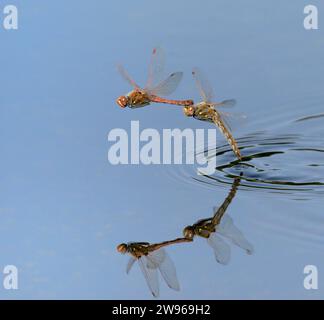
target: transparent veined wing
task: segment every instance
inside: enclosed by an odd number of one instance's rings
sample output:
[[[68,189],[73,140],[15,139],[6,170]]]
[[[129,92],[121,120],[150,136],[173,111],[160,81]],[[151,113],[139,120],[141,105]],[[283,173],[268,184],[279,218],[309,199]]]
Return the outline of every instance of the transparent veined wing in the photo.
[[[248,254],[252,254],[254,249],[253,248],[252,244],[250,244],[248,240],[244,237],[243,233],[234,225],[233,220],[229,215],[225,215],[222,219],[218,227],[217,228],[217,232],[225,237],[229,239],[235,244],[245,250]]]
[[[162,276],[166,282],[169,287],[177,291],[181,290],[180,289],[180,286],[177,278],[176,269],[174,264],[170,257],[168,255],[166,251],[162,248],[149,254],[147,258],[157,265],[160,271]]]
[[[207,241],[208,243],[212,248],[214,252],[215,257],[217,261],[218,262],[225,265],[229,263],[230,259],[231,250],[229,245],[216,234],[216,232],[212,232]]]
[[[156,260],[152,259],[152,255],[150,252],[150,254],[146,256],[146,263],[148,264],[146,264],[149,269],[158,269],[159,265],[160,262],[158,261],[154,261]]]
[[[128,74],[122,65],[117,65],[117,68],[122,77],[133,87],[135,88],[139,88],[139,87],[136,83]]]
[[[151,292],[154,297],[158,297],[159,295],[159,287],[157,269],[152,267],[146,256],[141,256],[138,260],[139,265],[148,286]]]
[[[192,70],[192,74],[195,80],[196,84],[201,96],[205,102],[209,102],[212,101],[213,95],[214,95],[212,87],[209,82],[207,78],[202,72],[199,68],[195,68]]]
[[[247,116],[245,114],[241,113],[230,113],[219,111],[217,110],[218,113],[222,121],[229,131],[234,131],[236,128],[244,126],[247,120]]]
[[[176,72],[171,74],[168,78],[164,80],[155,87],[151,89],[146,89],[149,94],[160,96],[166,96],[171,94],[175,91],[179,84],[183,76],[183,72]]]
[[[163,76],[165,61],[165,54],[162,48],[158,47],[157,47],[153,49],[149,66],[148,73],[148,77],[145,89],[151,89],[163,80]]]
[[[233,107],[236,105],[237,101],[234,99],[226,99],[228,100],[224,100],[220,102],[217,102],[211,103],[212,106],[217,107],[224,107],[228,108]]]
[[[127,262],[126,273],[128,274],[134,264],[134,262],[137,260],[133,257],[130,257],[128,263]]]

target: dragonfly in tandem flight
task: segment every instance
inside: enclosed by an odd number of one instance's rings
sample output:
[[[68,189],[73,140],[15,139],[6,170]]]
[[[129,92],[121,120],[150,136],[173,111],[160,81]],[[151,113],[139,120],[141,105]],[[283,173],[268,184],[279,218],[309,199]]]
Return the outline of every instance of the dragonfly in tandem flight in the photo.
[[[183,229],[184,237],[192,241],[197,236],[207,239],[208,243],[213,250],[217,262],[224,265],[228,264],[230,260],[231,250],[230,246],[222,239],[222,236],[243,249],[249,254],[253,254],[253,246],[247,241],[242,233],[234,224],[232,219],[229,215],[225,215],[227,209],[236,194],[236,192],[240,182],[240,178],[235,178],[231,189],[227,197],[219,208],[214,207],[214,213],[213,217],[199,220],[194,224]]]
[[[119,97],[116,101],[119,106],[123,108],[127,107],[132,108],[137,108],[146,106],[151,104],[151,102],[161,103],[185,106],[192,105],[194,100],[174,100],[163,98],[165,96],[172,94],[178,86],[182,78],[183,74],[182,72],[175,72],[170,74],[167,78],[163,80],[163,74],[165,57],[163,50],[159,47],[153,49],[150,65],[149,64],[148,78],[145,87],[141,88],[128,74],[124,68],[119,64],[118,69],[123,78],[133,87],[133,90],[127,94]]]
[[[117,251],[124,254],[129,253],[130,257],[126,270],[127,274],[129,272],[136,261],[137,261],[144,276],[147,284],[153,296],[158,298],[159,292],[158,270],[159,270],[163,278],[169,287],[174,290],[179,291],[180,287],[177,277],[176,270],[173,262],[163,247],[178,243],[188,242],[192,240],[185,238],[178,238],[176,239],[154,244],[151,244],[147,242],[137,242],[123,243],[117,246]]]
[[[185,115],[193,117],[199,120],[211,122],[215,124],[219,129],[222,133],[228,142],[237,158],[241,161],[242,157],[238,145],[231,132],[230,122],[235,116],[236,115],[223,112],[218,110],[219,107],[228,107],[236,105],[236,100],[234,99],[225,100],[220,102],[213,102],[213,91],[211,86],[209,82],[202,72],[198,68],[194,68],[192,73],[201,96],[203,99],[203,101],[193,105],[185,106],[183,109]],[[237,114],[236,117],[242,120],[246,117],[245,116]]]

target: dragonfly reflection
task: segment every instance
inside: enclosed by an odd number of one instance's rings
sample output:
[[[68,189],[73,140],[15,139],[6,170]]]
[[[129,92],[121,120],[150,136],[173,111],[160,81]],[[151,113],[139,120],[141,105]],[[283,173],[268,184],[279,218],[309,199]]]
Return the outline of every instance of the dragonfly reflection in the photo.
[[[231,117],[233,118],[235,114],[230,114],[216,110],[220,107],[226,107],[233,106],[237,103],[234,99],[226,100],[219,102],[212,102],[213,96],[213,91],[207,79],[197,67],[191,72],[196,81],[196,84],[203,99],[203,101],[194,105],[184,107],[183,110],[186,116],[191,116],[197,119],[202,121],[206,121],[214,123],[220,130],[230,145],[233,151],[239,160],[243,159],[242,158],[238,145],[236,141],[231,133],[231,128],[229,122]],[[242,116],[239,117],[243,118]]]
[[[193,100],[172,100],[163,98],[160,96],[167,96],[173,93],[182,79],[183,73],[179,72],[172,73],[168,78],[161,80],[164,67],[164,54],[162,49],[158,47],[153,49],[147,82],[145,87],[141,88],[128,74],[124,68],[120,64],[118,67],[119,72],[123,77],[134,89],[125,96],[120,96],[116,101],[119,106],[123,108],[127,107],[132,108],[137,108],[149,105],[151,102],[164,103],[184,106],[193,104]]]
[[[128,274],[135,261],[137,261],[144,276],[148,286],[153,296],[158,297],[159,293],[158,268],[168,287],[177,291],[181,289],[178,281],[175,267],[172,261],[164,249],[166,246],[178,243],[187,242],[192,240],[185,238],[176,239],[159,243],[153,244],[146,242],[137,242],[123,243],[117,246],[117,250],[123,254],[127,253],[131,256],[127,265],[126,271]]]
[[[234,226],[232,218],[228,214],[224,215],[229,205],[235,196],[238,187],[240,182],[240,178],[236,178],[228,195],[221,206],[218,208],[214,208],[214,213],[213,217],[197,221],[195,224],[186,227],[183,231],[184,236],[189,240],[193,240],[196,235],[207,239],[208,244],[212,247],[216,260],[223,265],[229,263],[231,250],[229,245],[223,240],[221,236],[228,239],[233,243],[243,249],[249,254],[253,254],[253,247],[245,238],[241,231]]]
[[[242,248],[249,254],[253,254],[253,246],[245,238],[241,231],[235,227],[232,219],[228,214],[224,214],[235,196],[241,179],[239,177],[234,179],[233,184],[229,193],[219,208],[214,208],[214,214],[211,218],[202,219],[190,226],[185,227],[183,231],[185,237],[153,244],[146,242],[132,242],[119,244],[116,249],[121,253],[130,255],[126,270],[128,274],[133,265],[137,261],[144,276],[147,284],[153,296],[158,297],[159,293],[159,288],[158,271],[160,271],[162,277],[170,288],[174,290],[180,290],[180,286],[178,281],[175,267],[173,262],[165,251],[165,247],[171,245],[181,243],[192,242],[197,235],[208,240],[207,241],[212,248],[216,259],[220,264],[227,264],[230,259],[231,249],[228,243],[223,240],[222,237],[226,238],[236,245]]]

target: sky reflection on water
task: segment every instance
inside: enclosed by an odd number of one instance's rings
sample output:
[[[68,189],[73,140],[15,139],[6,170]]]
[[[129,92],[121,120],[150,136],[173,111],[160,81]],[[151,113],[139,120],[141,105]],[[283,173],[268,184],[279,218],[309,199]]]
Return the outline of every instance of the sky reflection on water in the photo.
[[[0,287],[0,298],[61,298],[146,299],[151,297],[140,271],[125,275],[125,259],[116,250],[116,244],[131,241],[148,241],[154,243],[181,236],[183,227],[210,214],[212,207],[219,206],[229,193],[233,180],[227,174],[237,175],[243,170],[242,183],[227,212],[254,248],[254,255],[245,255],[240,248],[232,247],[231,263],[225,266],[216,263],[204,240],[185,245],[169,247],[168,252],[176,265],[181,291],[175,292],[161,284],[160,297],[168,299],[281,298],[323,298],[323,277],[319,276],[319,290],[304,290],[304,265],[315,264],[321,274],[324,270],[322,250],[324,242],[323,196],[300,192],[294,196],[244,187],[244,177],[305,181],[323,181],[323,152],[293,151],[293,145],[261,145],[263,138],[290,140],[299,148],[323,149],[323,118],[301,119],[323,113],[324,35],[322,31],[306,31],[303,27],[305,1],[275,3],[250,0],[239,3],[233,0],[209,1],[204,2],[167,0],[153,6],[150,1],[112,3],[102,0],[91,2],[69,1],[41,2],[32,0],[17,4],[20,12],[20,29],[12,33],[0,29],[2,43],[1,102],[1,135],[2,157],[0,225],[0,268],[12,263],[19,268],[19,290],[9,292]],[[224,182],[212,186],[193,181],[194,168],[186,166],[111,166],[107,160],[108,147],[107,134],[113,128],[129,129],[131,120],[139,120],[142,128],[204,128],[210,125],[185,118],[180,109],[159,105],[136,110],[122,110],[114,103],[117,96],[131,90],[116,71],[116,63],[122,62],[138,82],[144,83],[150,51],[156,45],[162,46],[167,54],[167,71],[181,70],[186,73],[174,97],[199,98],[190,74],[193,65],[205,70],[218,98],[232,97],[238,99],[236,109],[248,116],[248,123],[236,131],[235,136],[245,145],[244,139],[259,131],[257,143],[243,149],[243,154],[285,150],[271,157],[254,158],[246,162],[263,171],[233,166],[217,174]],[[224,141],[220,140],[218,146],[226,151],[218,158],[225,166],[234,159]],[[324,7],[320,1],[313,1],[322,15]],[[313,186],[316,191],[322,191],[321,186]],[[280,169],[276,178],[273,168]]]

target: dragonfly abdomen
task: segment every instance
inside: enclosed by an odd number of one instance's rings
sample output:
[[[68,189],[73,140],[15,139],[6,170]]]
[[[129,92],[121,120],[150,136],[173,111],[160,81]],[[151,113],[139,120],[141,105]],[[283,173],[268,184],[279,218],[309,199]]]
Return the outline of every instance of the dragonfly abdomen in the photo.
[[[230,145],[233,151],[240,161],[242,158],[238,145],[236,141],[229,131],[223,123],[221,119],[217,116],[216,115],[214,120],[216,124]]]
[[[151,94],[150,99],[153,102],[169,104],[173,105],[186,106],[190,106],[194,104],[193,100],[189,99],[190,100],[175,100],[162,98]]]

